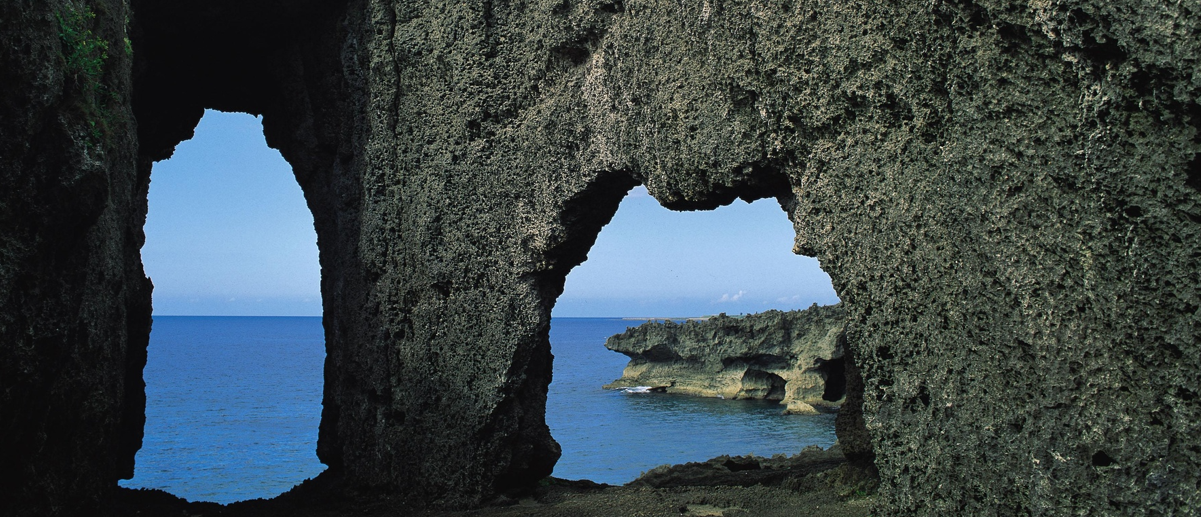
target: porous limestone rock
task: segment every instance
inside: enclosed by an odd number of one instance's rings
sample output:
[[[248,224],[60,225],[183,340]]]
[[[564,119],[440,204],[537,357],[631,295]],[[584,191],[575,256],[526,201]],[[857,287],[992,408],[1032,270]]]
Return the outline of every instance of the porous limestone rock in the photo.
[[[816,406],[832,408],[841,404],[845,395],[843,366],[845,343],[845,312],[840,305],[820,306],[814,304],[810,309],[784,312],[775,310],[739,317],[730,317],[723,314],[700,321],[652,321],[608,338],[605,347],[631,358],[621,377],[605,388],[648,387],[655,391],[731,399],[757,399],[780,401],[789,413],[816,414]]]
[[[132,463],[143,417],[140,373],[149,323],[149,287],[137,257],[151,166],[189,135],[205,107],[263,114],[267,140],[292,164],[315,220],[321,254],[327,360],[318,455],[329,467],[318,485],[352,498],[387,494],[420,505],[469,506],[532,486],[553,467],[558,451],[543,420],[550,375],[549,313],[570,269],[580,263],[627,190],[640,182],[669,209],[709,209],[740,199],[775,197],[795,225],[795,251],[820,258],[845,307],[848,352],[862,378],[862,413],[846,411],[861,443],[840,445],[877,459],[881,477],[879,514],[1183,514],[1201,506],[1201,277],[1201,36],[1201,10],[1195,1],[1100,0],[1050,1],[560,0],[503,3],[489,0],[178,1],[46,0],[0,4],[0,338],[0,407],[7,515],[68,513],[105,498]],[[55,14],[82,7],[96,14],[89,24],[108,55],[97,82],[79,78]]]
[[[122,0],[92,1],[0,2],[0,493],[0,516],[71,515],[99,509],[119,478],[132,476],[134,454],[141,446],[145,399],[142,375],[150,326],[150,284],[142,270],[139,254],[146,208],[147,183],[135,173],[136,136],[130,114],[130,55],[124,50],[129,8]]]

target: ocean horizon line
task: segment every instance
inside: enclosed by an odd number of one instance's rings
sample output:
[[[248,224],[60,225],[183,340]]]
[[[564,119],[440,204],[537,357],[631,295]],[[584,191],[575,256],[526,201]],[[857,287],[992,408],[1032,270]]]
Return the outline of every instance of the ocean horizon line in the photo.
[[[714,317],[716,315],[690,316],[672,316],[668,317],[656,316],[552,316],[552,319],[617,319],[633,321],[681,320],[702,320]],[[181,317],[208,318],[322,318],[322,315],[243,315],[207,314],[203,315],[191,314],[152,314],[151,318],[164,317],[168,317],[172,318]]]

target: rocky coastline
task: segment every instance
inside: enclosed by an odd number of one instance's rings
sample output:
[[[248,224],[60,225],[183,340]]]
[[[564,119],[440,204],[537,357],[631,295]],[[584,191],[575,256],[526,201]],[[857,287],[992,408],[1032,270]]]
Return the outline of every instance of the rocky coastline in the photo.
[[[786,406],[785,413],[814,414],[839,407],[847,394],[844,371],[845,338],[845,312],[841,305],[819,306],[815,304],[808,309],[786,312],[775,310],[739,317],[720,315],[702,320],[691,319],[682,323],[671,321],[650,321],[609,338],[604,346],[631,358],[621,377],[604,387],[611,389],[645,388],[651,391],[730,399],[756,399],[777,401]]]
[[[526,492],[502,496],[474,509],[455,510],[414,507],[400,498],[379,494],[369,500],[350,500],[332,496],[324,478],[309,480],[273,500],[250,500],[225,505],[203,502],[190,502],[159,490],[120,488],[114,498],[114,514],[170,517],[200,515],[228,517],[333,517],[342,515],[428,517],[604,517],[619,516],[652,517],[695,516],[764,517],[866,517],[875,503],[878,480],[873,474],[847,463],[838,445],[824,450],[814,445],[793,456],[720,456],[707,461],[655,467],[627,485],[615,486],[584,480],[570,480],[548,477]]]

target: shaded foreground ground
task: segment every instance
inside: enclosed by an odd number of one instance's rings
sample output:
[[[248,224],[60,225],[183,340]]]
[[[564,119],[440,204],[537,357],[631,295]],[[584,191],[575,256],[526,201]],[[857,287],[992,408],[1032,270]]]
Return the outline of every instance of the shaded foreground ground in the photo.
[[[874,499],[875,477],[846,463],[837,447],[824,451],[813,447],[791,458],[721,457],[705,462],[656,468],[625,486],[600,485],[587,481],[570,481],[548,478],[533,492],[519,497],[494,501],[494,505],[479,509],[458,511],[414,509],[387,497],[366,498],[355,501],[316,496],[322,478],[306,483],[272,501],[255,500],[223,506],[213,503],[190,503],[160,491],[122,489],[117,510],[124,515],[161,516],[262,516],[285,515],[324,517],[343,515],[437,517],[557,517],[760,516],[867,516]]]

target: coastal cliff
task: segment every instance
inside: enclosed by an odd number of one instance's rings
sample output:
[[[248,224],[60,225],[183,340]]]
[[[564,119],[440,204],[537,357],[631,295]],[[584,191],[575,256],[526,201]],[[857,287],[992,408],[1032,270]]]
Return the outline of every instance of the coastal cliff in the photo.
[[[846,385],[843,367],[845,348],[845,311],[840,305],[820,306],[814,304],[810,309],[785,312],[774,310],[735,318],[723,314],[700,321],[693,320],[678,324],[672,321],[652,321],[610,337],[604,346],[631,358],[621,378],[604,387],[609,388],[647,387],[653,391],[732,399],[758,399],[780,401],[789,413],[812,414],[819,412],[816,407],[835,407],[842,403]]]

